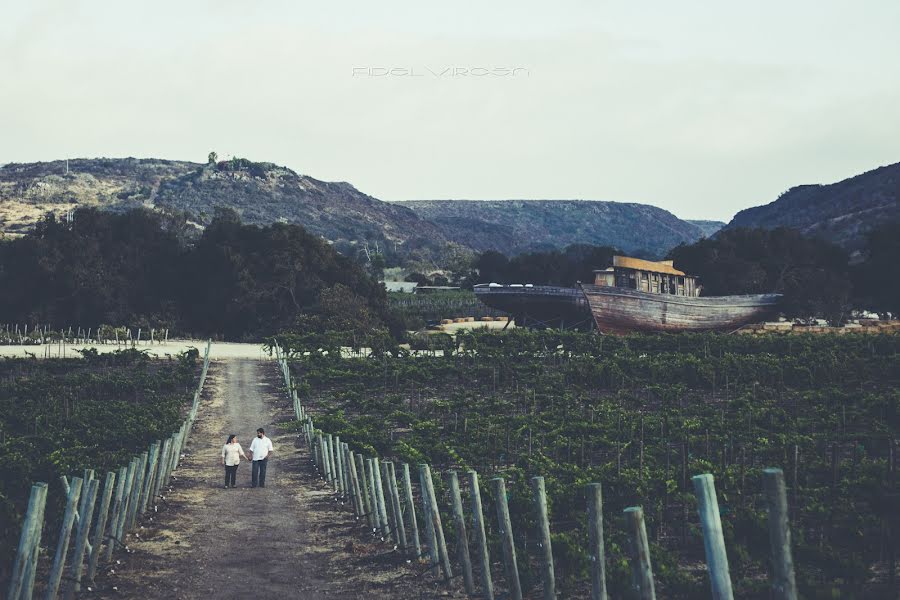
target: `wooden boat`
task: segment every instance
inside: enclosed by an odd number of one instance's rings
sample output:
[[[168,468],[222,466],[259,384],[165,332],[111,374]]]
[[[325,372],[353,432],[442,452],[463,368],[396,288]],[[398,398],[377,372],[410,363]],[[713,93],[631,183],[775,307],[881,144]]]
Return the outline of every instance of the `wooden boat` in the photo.
[[[585,295],[577,288],[537,285],[539,286],[518,284],[502,285],[494,283],[474,285],[473,289],[479,300],[488,306],[509,313],[513,318],[517,326],[524,327],[563,329],[589,329],[591,322],[590,313]]]
[[[626,257],[615,256],[611,267],[595,272],[595,284],[579,284],[589,306],[599,332],[621,333],[637,331],[695,331],[712,330],[733,331],[749,323],[759,321],[774,311],[781,297],[779,294],[765,294],[707,297],[700,296],[701,286],[696,278],[674,268],[671,261],[656,262]]]

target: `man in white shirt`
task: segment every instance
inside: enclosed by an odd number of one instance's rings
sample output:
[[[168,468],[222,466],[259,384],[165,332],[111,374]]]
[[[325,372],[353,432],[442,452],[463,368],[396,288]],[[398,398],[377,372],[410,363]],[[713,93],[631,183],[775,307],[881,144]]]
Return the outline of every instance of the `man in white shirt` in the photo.
[[[268,457],[274,450],[271,440],[265,436],[264,428],[257,428],[257,436],[252,442],[249,450],[251,455],[252,467],[252,472],[251,487],[265,487],[266,470]]]

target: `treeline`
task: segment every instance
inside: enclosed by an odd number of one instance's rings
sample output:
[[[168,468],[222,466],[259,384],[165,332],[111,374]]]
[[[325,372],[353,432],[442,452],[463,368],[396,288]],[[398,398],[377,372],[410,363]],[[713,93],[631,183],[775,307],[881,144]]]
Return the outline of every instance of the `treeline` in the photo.
[[[263,227],[242,224],[234,211],[220,211],[200,236],[190,243],[179,229],[184,226],[148,211],[138,210],[120,214],[84,209],[76,211],[71,222],[62,222],[48,215],[30,235],[0,244],[0,309],[5,321],[49,325],[53,328],[126,324],[133,327],[166,328],[184,334],[221,337],[230,340],[252,340],[297,326],[298,319],[309,326],[342,330],[355,327],[390,327],[384,288],[359,265],[335,252],[326,242],[297,225],[279,224]]]
[[[900,315],[900,223],[889,223],[873,230],[861,255],[852,257],[842,248],[823,240],[806,236],[792,229],[737,229],[722,231],[717,236],[674,248],[666,257],[674,260],[676,268],[700,277],[704,296],[778,292],[785,296],[781,308],[785,315],[792,317],[819,317],[837,323],[847,318],[853,309],[863,309]],[[564,250],[524,254],[509,258],[496,251],[485,252],[476,259],[471,280],[475,283],[524,283],[571,286],[578,282],[593,282],[593,271],[611,265],[613,255],[622,253],[611,247],[572,245]]]

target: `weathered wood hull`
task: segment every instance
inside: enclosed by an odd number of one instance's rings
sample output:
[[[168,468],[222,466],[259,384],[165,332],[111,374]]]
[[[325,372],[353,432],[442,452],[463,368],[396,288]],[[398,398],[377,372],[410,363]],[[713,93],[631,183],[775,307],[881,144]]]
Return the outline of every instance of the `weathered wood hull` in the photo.
[[[582,284],[581,288],[589,304],[596,326],[600,332],[623,333],[638,331],[666,331],[670,332],[718,330],[723,331],[735,330],[746,324],[760,321],[775,310],[781,297],[777,294],[707,297],[691,297],[651,293],[622,288]]]
[[[554,286],[513,287],[509,286],[493,287],[481,285],[475,286],[474,291],[479,300],[488,306],[512,314],[517,326],[560,328],[580,327],[584,329],[589,328],[591,319],[588,304],[582,291],[576,288],[569,288]]]

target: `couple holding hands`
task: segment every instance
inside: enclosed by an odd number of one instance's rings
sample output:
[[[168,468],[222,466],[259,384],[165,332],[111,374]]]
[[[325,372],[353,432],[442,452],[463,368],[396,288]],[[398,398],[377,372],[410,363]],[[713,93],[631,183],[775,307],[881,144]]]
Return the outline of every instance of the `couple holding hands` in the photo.
[[[235,434],[230,434],[222,450],[222,463],[225,467],[225,488],[235,487],[236,474],[241,455],[252,462],[251,487],[265,487],[266,470],[268,457],[274,450],[271,440],[265,436],[264,428],[258,428],[256,435],[249,448],[250,458],[246,456],[242,447],[238,442]]]

